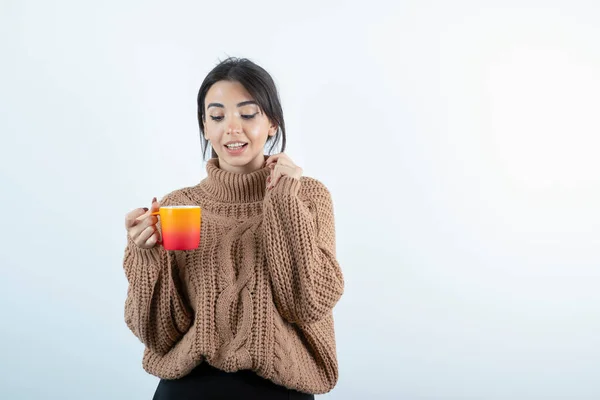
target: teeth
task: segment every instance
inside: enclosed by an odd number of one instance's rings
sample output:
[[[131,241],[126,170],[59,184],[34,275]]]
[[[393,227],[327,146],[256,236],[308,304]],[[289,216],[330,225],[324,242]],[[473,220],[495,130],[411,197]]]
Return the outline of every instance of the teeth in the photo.
[[[246,143],[236,143],[227,145],[225,146],[232,149],[240,148]]]

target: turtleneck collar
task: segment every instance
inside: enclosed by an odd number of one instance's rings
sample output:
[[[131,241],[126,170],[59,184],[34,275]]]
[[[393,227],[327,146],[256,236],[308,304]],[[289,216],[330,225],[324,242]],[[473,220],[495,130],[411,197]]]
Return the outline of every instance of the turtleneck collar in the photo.
[[[235,173],[222,170],[219,166],[219,162],[218,158],[211,158],[206,164],[207,177],[201,184],[202,188],[210,195],[219,201],[230,202],[255,202],[260,201],[264,198],[266,187],[266,180],[270,173],[269,168],[262,168],[250,173]]]

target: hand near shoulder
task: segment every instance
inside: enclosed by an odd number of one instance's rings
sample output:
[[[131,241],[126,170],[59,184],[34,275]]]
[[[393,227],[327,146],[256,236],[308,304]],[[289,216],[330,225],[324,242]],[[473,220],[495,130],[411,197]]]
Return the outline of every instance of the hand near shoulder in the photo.
[[[267,189],[269,190],[277,185],[282,176],[287,176],[296,179],[300,179],[303,173],[303,169],[295,164],[287,154],[283,153],[279,153],[268,158],[265,162],[265,166],[271,169],[271,173],[267,180]]]

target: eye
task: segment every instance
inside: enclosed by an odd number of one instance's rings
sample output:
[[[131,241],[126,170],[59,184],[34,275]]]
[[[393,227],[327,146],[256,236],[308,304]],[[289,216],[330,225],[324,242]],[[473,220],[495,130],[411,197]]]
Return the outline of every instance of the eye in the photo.
[[[210,117],[213,121],[217,121],[217,122],[222,120],[223,118],[223,116],[210,116]]]
[[[253,114],[243,114],[240,116],[244,119],[248,120],[253,118],[259,113],[257,112]]]

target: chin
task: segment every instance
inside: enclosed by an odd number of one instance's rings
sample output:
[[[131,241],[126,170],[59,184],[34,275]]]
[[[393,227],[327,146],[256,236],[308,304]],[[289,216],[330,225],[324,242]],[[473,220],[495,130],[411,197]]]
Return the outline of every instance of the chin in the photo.
[[[246,154],[238,156],[234,156],[224,153],[226,154],[218,154],[219,158],[225,161],[230,165],[239,167],[247,165],[251,163],[259,157],[259,154],[254,155],[250,155]],[[260,155],[261,158],[264,157],[261,153]]]

